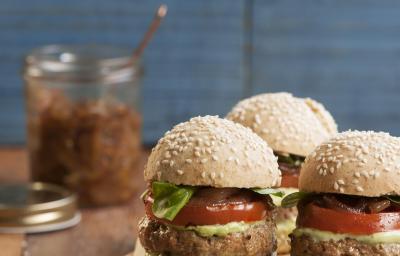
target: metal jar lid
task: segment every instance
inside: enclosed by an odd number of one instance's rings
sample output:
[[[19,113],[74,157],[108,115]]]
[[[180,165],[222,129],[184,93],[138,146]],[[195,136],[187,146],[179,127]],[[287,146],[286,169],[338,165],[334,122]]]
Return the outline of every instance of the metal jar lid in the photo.
[[[38,182],[27,184],[0,184],[0,232],[7,233],[35,233],[53,231],[67,228],[75,225],[80,222],[81,216],[77,209],[77,203],[76,196],[67,190],[59,186],[51,184]]]

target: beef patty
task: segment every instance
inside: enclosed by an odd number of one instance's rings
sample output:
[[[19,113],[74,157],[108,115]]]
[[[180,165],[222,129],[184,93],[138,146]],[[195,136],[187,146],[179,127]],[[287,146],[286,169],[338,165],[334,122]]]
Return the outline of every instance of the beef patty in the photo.
[[[365,256],[369,255],[378,256],[400,256],[400,244],[393,243],[387,244],[375,244],[373,245],[360,242],[354,239],[350,239],[350,238],[337,241],[329,240],[331,241],[317,241],[313,239],[307,235],[302,235],[298,237],[291,236],[291,256],[314,256],[318,255],[329,256]]]
[[[142,244],[148,253],[159,254],[166,256],[186,256],[188,255],[195,256],[273,256],[276,249],[275,225],[273,217],[260,224],[256,224],[245,231],[240,233],[232,233],[223,237],[214,236],[208,237],[199,236],[195,231],[183,230],[178,230],[159,221],[146,217],[141,220],[139,227],[139,237]]]

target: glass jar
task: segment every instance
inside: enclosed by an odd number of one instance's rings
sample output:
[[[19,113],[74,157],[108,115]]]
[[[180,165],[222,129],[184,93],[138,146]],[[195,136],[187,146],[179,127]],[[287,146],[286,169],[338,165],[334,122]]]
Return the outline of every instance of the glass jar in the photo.
[[[99,206],[121,203],[130,199],[135,191],[134,180],[136,178],[141,147],[140,135],[141,119],[139,112],[139,84],[142,73],[141,66],[130,58],[132,50],[100,45],[76,46],[52,45],[33,50],[25,59],[24,76],[26,83],[26,95],[28,142],[31,173],[32,180],[60,184],[78,193],[80,206]]]

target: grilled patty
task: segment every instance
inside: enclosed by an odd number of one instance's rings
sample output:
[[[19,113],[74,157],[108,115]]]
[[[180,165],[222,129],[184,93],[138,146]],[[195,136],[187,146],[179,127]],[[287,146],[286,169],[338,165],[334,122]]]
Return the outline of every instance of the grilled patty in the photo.
[[[329,240],[331,241],[317,241],[313,239],[307,235],[303,235],[299,237],[294,237],[292,234],[291,239],[291,256],[314,256],[318,255],[323,256],[365,256],[369,255],[378,256],[400,256],[400,244],[393,243],[389,244],[377,244],[373,245],[360,242],[354,239],[345,239],[337,241]]]
[[[214,236],[210,237],[205,237],[199,236],[195,231],[182,230],[178,230],[164,224],[156,220],[146,217],[141,220],[139,227],[139,237],[142,244],[148,253],[156,254],[160,254],[164,256],[231,256],[272,256],[276,249],[275,224],[273,218],[268,219],[263,223],[254,225],[244,232],[238,233],[233,233],[223,237]]]

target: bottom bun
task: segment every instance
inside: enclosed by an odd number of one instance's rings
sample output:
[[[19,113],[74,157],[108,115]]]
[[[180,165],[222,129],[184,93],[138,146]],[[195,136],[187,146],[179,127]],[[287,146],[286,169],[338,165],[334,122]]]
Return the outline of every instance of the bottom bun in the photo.
[[[145,250],[141,244],[139,239],[137,239],[135,245],[135,249],[133,253],[134,254],[129,254],[125,256],[146,256],[146,254]]]
[[[256,224],[245,231],[240,233],[233,233],[223,237],[214,236],[208,237],[199,236],[196,232],[188,230],[177,230],[158,221],[144,217],[139,224],[139,234],[140,242],[149,254],[175,256],[205,256],[209,255],[228,256],[270,256],[275,255],[276,248],[275,227],[273,219],[269,219],[262,223]]]
[[[290,240],[289,236],[295,228],[295,224],[297,215],[297,211],[296,207],[290,208],[283,208],[279,207],[278,209],[277,207],[277,239],[278,247],[277,252],[279,255],[283,254],[287,254],[289,253],[291,248],[290,245]]]
[[[317,255],[330,256],[365,256],[369,255],[378,256],[400,256],[400,244],[396,243],[381,244],[369,244],[360,242],[354,239],[346,238],[348,239],[322,241],[316,240],[308,235],[295,236],[291,235],[291,256],[313,256]]]
[[[290,243],[290,239],[282,236],[281,237],[279,233],[277,235],[277,241],[278,245],[277,250],[278,255],[288,255],[291,249]]]

